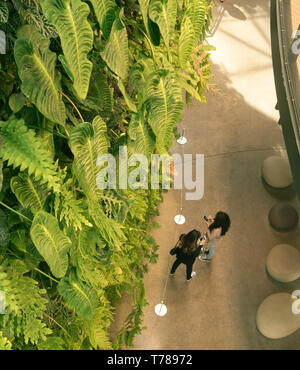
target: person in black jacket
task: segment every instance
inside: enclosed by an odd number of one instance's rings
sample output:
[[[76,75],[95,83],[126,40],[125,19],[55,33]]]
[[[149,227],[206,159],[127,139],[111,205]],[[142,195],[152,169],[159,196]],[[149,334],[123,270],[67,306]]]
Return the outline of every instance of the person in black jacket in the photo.
[[[170,252],[171,255],[176,255],[176,259],[174,263],[170,272],[170,275],[173,276],[176,270],[181,263],[186,264],[186,281],[190,281],[196,274],[196,272],[192,272],[192,268],[195,260],[199,255],[201,251],[202,245],[204,244],[204,240],[202,241],[201,237],[201,233],[195,229],[186,234],[181,234],[178,242],[174,248]]]

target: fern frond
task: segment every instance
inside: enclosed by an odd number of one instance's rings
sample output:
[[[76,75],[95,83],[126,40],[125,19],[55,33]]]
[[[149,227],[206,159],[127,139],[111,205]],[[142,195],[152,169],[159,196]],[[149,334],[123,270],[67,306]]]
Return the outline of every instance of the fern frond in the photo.
[[[190,19],[193,25],[196,40],[202,39],[203,33],[203,29],[205,24],[206,16],[207,11],[209,7],[207,0],[184,0],[185,13]]]
[[[39,351],[40,350],[54,350],[65,350],[66,344],[64,340],[62,338],[54,336],[49,336],[46,340],[42,342],[37,345]]]
[[[98,197],[100,201],[103,205],[103,208],[107,217],[112,218],[118,222],[122,224],[123,223],[128,211],[129,207],[128,203],[126,198],[121,197],[119,193],[115,190],[105,189],[105,191],[101,191],[98,193]]]
[[[56,171],[56,165],[54,164],[41,139],[35,136],[35,132],[32,130],[27,128],[23,119],[19,119],[13,116],[6,122],[0,121],[3,146],[0,151],[3,161],[7,160],[9,165],[13,165],[14,168],[20,166],[20,170],[23,171],[27,169],[29,175],[34,175],[35,179],[40,181],[41,184],[47,183],[48,187],[53,189],[55,193],[60,190],[59,182],[59,178]]]
[[[76,230],[82,230],[83,225],[91,227],[92,225],[88,220],[87,208],[84,204],[84,201],[81,199],[77,199],[71,189],[71,185],[72,179],[68,179],[61,187],[61,193],[55,194],[54,209],[55,215],[60,222],[64,222],[67,227],[71,226]]]
[[[30,342],[35,344],[46,339],[52,332],[43,321],[43,313],[46,309],[48,301],[45,297],[46,290],[41,289],[37,286],[38,282],[31,278],[23,275],[28,271],[23,261],[19,260],[5,260],[0,266],[0,272],[1,276],[0,283],[0,290],[5,291],[6,305],[6,312],[2,319],[2,327],[9,332],[12,337],[23,339],[26,344]]]
[[[2,23],[6,23],[8,21],[9,15],[9,9],[6,3],[1,0],[0,3],[0,24]]]
[[[48,22],[45,16],[41,13],[39,8],[37,9],[31,6],[32,7],[30,7],[24,11],[23,15],[27,22],[29,24],[35,27],[41,34],[49,39],[50,38],[54,38],[58,37],[58,35],[55,28],[52,24]]]
[[[102,271],[97,254],[96,249],[96,244],[95,231],[85,228],[77,233],[77,240],[76,247],[72,253],[72,262],[76,269],[77,275],[80,280],[97,289],[104,288],[109,284],[105,276],[105,271]]]
[[[111,310],[109,301],[105,298],[104,294],[100,294],[100,299],[101,305],[97,308],[95,318],[93,321],[88,323],[87,329],[89,337],[91,344],[94,349],[107,350],[112,349],[112,345],[108,333],[108,329],[111,324],[113,317],[112,311]]]
[[[88,206],[89,212],[103,239],[109,244],[110,248],[115,248],[120,249],[120,245],[126,240],[125,236],[123,232],[124,227],[113,219],[107,217],[99,203],[92,201],[88,201]]]
[[[191,54],[194,47],[195,41],[195,34],[193,26],[191,21],[189,17],[185,17],[182,22],[181,25],[181,30],[179,38],[178,53],[179,60],[180,66],[184,69],[191,58]]]

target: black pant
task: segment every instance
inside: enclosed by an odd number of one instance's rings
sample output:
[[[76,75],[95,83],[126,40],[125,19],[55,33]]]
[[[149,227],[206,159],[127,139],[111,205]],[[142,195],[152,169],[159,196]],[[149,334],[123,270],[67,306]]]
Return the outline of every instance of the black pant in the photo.
[[[174,274],[176,270],[181,263],[184,263],[186,266],[186,278],[187,280],[191,279],[191,275],[192,271],[193,263],[190,263],[186,264],[178,259],[177,258],[173,264],[171,271],[171,274]]]

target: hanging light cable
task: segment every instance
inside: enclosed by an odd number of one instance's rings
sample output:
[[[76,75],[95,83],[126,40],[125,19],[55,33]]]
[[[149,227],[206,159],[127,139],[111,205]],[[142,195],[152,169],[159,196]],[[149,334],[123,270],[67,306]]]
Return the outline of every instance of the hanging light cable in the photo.
[[[168,262],[167,271],[161,302],[156,305],[155,308],[155,312],[157,316],[163,316],[167,314],[167,307],[165,303],[165,299],[170,273],[169,275],[170,263],[172,256],[170,255]],[[185,218],[182,213],[183,213],[183,190],[181,187],[180,194],[180,205],[179,214],[177,214],[174,218],[175,223],[178,225],[185,223]],[[187,141],[188,140],[184,137],[185,129],[184,127],[180,138],[184,138],[186,140],[182,140],[180,143],[178,138],[177,142],[182,145],[181,150],[182,148],[182,156],[184,159],[184,145]],[[178,229],[176,225],[175,228],[173,246],[178,236]]]

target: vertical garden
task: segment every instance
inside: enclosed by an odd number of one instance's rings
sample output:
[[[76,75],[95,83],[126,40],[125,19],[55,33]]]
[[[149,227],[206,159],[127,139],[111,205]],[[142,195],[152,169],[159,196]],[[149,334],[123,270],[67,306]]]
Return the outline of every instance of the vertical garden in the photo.
[[[127,146],[128,154],[143,153],[150,159],[152,153],[167,154],[176,133],[176,123],[180,122],[185,100],[195,99],[204,103],[211,76],[209,60],[210,47],[204,41],[211,16],[211,1],[203,0],[11,0],[0,0],[0,37],[6,53],[0,56],[0,289],[5,294],[5,313],[0,315],[0,349],[117,349],[132,345],[134,336],[142,331],[142,309],[146,304],[143,277],[149,263],[155,263],[158,256],[158,247],[150,234],[158,205],[162,200],[161,190],[147,189],[99,189],[96,185],[96,178],[99,168],[96,162],[99,155],[109,153],[118,158],[119,146]],[[132,310],[116,338],[111,338],[108,331],[114,319],[114,310],[123,291],[132,295]]]

